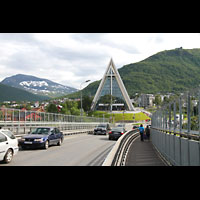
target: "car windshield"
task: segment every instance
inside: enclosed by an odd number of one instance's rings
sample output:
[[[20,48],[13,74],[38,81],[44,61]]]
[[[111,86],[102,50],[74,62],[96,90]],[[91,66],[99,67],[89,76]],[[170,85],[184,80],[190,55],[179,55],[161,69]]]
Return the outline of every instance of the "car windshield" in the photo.
[[[126,125],[122,124],[119,124],[116,126],[120,127],[124,127]]]
[[[33,132],[31,133],[33,134],[48,134],[50,130],[50,128],[38,128]]]
[[[125,130],[123,128],[119,127],[116,127],[112,128],[112,131],[116,131],[123,132]]]
[[[12,132],[8,130],[3,130],[1,131],[9,137],[9,138],[14,139],[16,138]]]

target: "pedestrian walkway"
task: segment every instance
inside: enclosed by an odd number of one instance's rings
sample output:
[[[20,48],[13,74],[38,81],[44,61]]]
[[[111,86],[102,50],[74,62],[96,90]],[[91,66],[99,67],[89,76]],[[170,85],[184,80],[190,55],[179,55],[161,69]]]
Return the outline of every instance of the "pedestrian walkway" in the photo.
[[[138,138],[132,143],[128,152],[127,158],[126,161],[125,166],[166,166],[166,165],[162,159],[161,159],[153,145],[151,141],[144,140],[143,143],[141,140],[140,142],[140,137],[136,137]]]

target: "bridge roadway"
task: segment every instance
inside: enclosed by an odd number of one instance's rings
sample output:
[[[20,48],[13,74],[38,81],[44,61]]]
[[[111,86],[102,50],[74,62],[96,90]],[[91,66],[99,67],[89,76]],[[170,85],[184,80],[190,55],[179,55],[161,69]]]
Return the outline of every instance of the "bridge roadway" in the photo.
[[[18,154],[14,157],[11,163],[7,164],[0,163],[1,166],[101,166],[107,157],[116,142],[112,140],[108,140],[108,135],[96,135],[85,133],[65,136],[64,140],[61,146],[52,146],[46,150],[41,149],[19,150]],[[165,166],[166,164],[161,158],[151,142],[152,141],[147,141],[141,142],[139,137],[137,137],[130,146],[126,157],[125,166]],[[126,124],[127,129],[130,130],[131,126]]]
[[[13,158],[12,162],[8,164],[0,164],[2,166],[60,166],[101,166],[110,150],[111,150],[116,141],[108,140],[108,135],[93,135],[85,133],[85,134],[72,135],[65,137],[63,142],[61,146],[52,146],[45,150],[41,149],[25,150],[20,150],[17,155]]]

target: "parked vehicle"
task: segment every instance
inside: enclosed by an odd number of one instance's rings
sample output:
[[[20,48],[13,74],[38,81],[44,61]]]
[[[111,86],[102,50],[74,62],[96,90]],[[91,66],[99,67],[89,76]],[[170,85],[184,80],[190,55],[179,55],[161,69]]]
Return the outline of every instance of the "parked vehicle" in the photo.
[[[117,127],[121,127],[125,129],[125,133],[127,131],[125,127],[125,124],[118,124]]]
[[[94,129],[94,135],[98,134],[102,134],[106,135],[111,129],[109,125],[110,124],[100,124],[95,128]]]
[[[138,129],[140,127],[135,125],[134,125],[132,129],[135,130],[133,129]]]
[[[37,147],[47,149],[51,145],[58,145],[60,146],[62,144],[63,140],[64,137],[62,132],[57,128],[53,127],[39,127],[41,128],[37,128],[36,130],[29,134],[22,137],[19,141],[19,145],[24,149],[32,147]]]
[[[109,140],[114,139],[116,140],[120,137],[126,132],[124,128],[122,127],[116,127],[112,128],[112,129],[109,133]]]
[[[12,160],[14,155],[16,155],[19,149],[18,145],[18,141],[14,135],[10,130],[1,129],[0,132],[0,161],[4,161],[6,163],[10,163]]]

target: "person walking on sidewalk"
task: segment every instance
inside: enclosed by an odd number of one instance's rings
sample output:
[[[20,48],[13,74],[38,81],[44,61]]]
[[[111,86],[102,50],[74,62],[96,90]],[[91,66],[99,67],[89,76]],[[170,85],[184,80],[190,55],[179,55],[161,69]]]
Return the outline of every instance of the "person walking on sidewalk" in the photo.
[[[150,141],[150,129],[148,125],[147,126],[145,130],[146,136],[148,141],[149,139]]]
[[[144,141],[144,137],[143,139],[144,135],[144,128],[142,123],[139,128],[140,135],[141,137],[141,141]]]

